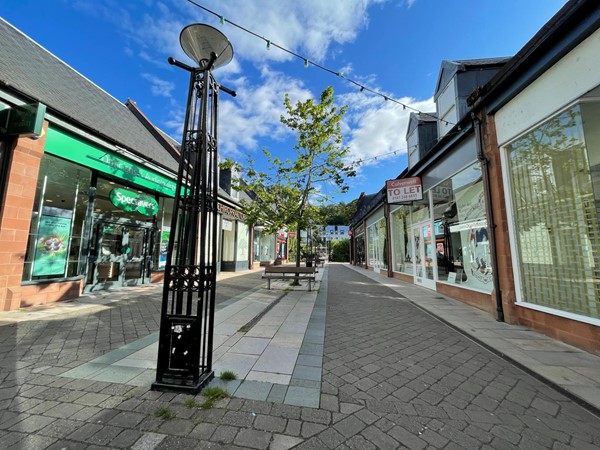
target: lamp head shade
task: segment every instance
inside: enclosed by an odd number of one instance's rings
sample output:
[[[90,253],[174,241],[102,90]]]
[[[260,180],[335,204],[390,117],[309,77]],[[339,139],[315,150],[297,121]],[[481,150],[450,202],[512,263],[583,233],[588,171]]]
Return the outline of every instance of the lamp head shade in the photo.
[[[192,24],[185,27],[180,34],[180,44],[185,54],[189,57],[202,68],[207,64],[211,57],[211,53],[215,53],[217,57],[212,67],[216,69],[229,63],[233,57],[233,48],[225,35],[215,28],[205,24]]]

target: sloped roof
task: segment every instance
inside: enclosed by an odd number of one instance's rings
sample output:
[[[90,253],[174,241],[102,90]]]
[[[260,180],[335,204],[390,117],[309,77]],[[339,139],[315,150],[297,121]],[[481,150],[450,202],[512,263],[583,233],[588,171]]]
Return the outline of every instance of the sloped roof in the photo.
[[[496,57],[492,58],[484,58],[465,60],[442,60],[434,95],[434,99],[436,100],[440,93],[456,73],[472,70],[478,70],[495,67],[501,67],[512,58],[509,57]]]
[[[144,158],[172,171],[177,172],[178,163],[174,158],[132,113],[126,105],[116,99],[1,18],[0,19],[0,88],[9,89],[28,99],[44,103],[50,113],[58,116],[73,124],[84,128],[89,132],[133,152]]]

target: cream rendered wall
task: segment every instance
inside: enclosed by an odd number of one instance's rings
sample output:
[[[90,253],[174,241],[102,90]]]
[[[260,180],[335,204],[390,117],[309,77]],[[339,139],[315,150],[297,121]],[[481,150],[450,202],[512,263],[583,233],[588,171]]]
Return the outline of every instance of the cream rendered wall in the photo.
[[[600,84],[600,71],[598,67],[600,59],[600,29],[590,36],[498,111],[495,115],[495,119],[498,145],[501,146],[539,122],[583,95],[588,91]]]

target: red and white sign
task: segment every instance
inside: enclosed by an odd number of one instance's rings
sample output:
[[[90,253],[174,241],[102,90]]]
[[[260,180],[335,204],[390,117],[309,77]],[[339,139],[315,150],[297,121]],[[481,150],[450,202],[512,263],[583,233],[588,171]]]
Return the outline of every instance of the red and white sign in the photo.
[[[423,196],[421,178],[419,177],[408,178],[393,180],[386,180],[387,200],[389,204],[395,203],[408,202],[415,200],[422,200]]]

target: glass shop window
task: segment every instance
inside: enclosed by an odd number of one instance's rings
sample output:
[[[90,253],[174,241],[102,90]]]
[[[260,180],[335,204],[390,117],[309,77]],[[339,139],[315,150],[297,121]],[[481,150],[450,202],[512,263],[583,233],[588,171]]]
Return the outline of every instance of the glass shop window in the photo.
[[[90,170],[47,154],[42,159],[39,173],[33,210],[22,281],[31,281],[78,276],[84,273],[88,243],[86,220],[91,220],[87,215],[91,175]]]

